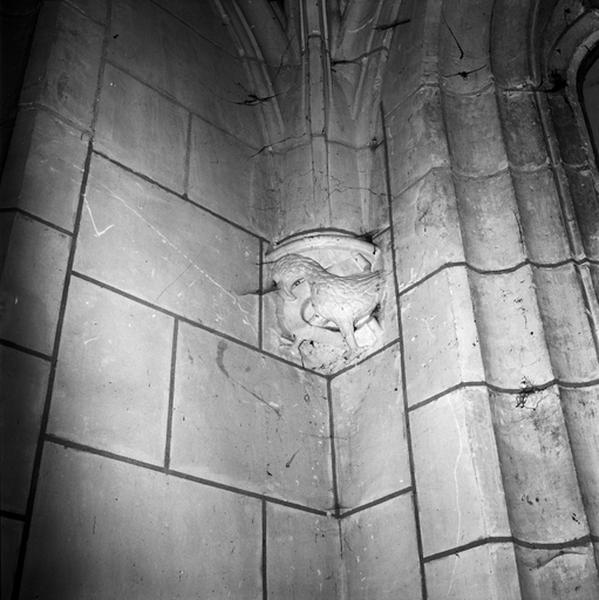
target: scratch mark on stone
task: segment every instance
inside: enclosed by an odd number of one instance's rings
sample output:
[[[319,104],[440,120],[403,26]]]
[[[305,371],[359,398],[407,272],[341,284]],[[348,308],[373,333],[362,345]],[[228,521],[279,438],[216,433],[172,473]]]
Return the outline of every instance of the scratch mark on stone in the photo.
[[[112,224],[100,231],[97,226],[90,207],[89,202],[85,198],[85,205],[89,215],[94,232],[95,237],[100,237],[116,225]]]
[[[188,268],[192,267],[196,270],[205,278],[223,293],[230,298],[240,311],[245,315],[251,317],[249,312],[240,302],[237,295],[228,290],[224,287],[196,263],[155,226],[138,211],[127,203],[123,198],[116,194],[107,186],[100,184],[110,195],[121,203],[125,208],[131,212],[147,225],[162,241],[188,262],[191,264]],[[98,230],[93,223],[93,217],[92,216],[92,224],[97,233]],[[182,272],[175,280],[175,281],[184,274]],[[101,235],[107,231],[107,229],[98,234]],[[164,289],[160,295],[165,291]]]
[[[86,345],[91,342],[97,340],[99,336],[95,336],[95,337],[90,338],[84,341],[84,345]]]
[[[217,354],[216,358],[217,366],[221,371],[234,385],[238,386],[261,403],[265,405],[275,413],[280,418],[282,417],[281,412],[279,407],[269,402],[237,380],[229,373],[224,363],[224,355],[227,348],[227,342],[223,340],[220,340],[217,345]]]
[[[292,462],[296,456],[299,452],[299,449],[295,451],[290,458],[285,464],[285,467],[289,469],[292,463]]]
[[[217,345],[217,355],[216,359],[217,365],[221,371],[227,378],[231,379],[231,378],[224,364],[224,354],[227,348],[227,344],[224,340],[220,340]]]
[[[190,269],[195,265],[192,263],[190,263],[172,282],[165,286],[163,290],[157,296],[154,301],[157,302],[167,290],[180,280],[189,269]]]

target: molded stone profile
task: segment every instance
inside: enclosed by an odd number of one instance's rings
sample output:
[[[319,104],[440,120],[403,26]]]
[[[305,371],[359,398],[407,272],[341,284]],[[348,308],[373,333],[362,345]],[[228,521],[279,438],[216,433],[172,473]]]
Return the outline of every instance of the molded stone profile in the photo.
[[[381,337],[382,330],[377,317],[383,301],[385,277],[380,250],[373,244],[345,233],[316,233],[298,235],[275,247],[267,256],[267,262],[271,267],[271,278],[277,287],[276,301],[276,314],[283,346],[291,353],[318,370],[333,371],[372,348]]]

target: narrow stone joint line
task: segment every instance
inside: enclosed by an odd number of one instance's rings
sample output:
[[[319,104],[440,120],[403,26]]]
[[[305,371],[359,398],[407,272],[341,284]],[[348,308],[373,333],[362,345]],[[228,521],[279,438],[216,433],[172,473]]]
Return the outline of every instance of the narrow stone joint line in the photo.
[[[321,516],[331,516],[331,510],[317,508],[274,497],[220,482],[193,475],[170,468],[166,468],[162,465],[151,463],[80,443],[51,433],[44,433],[42,437],[45,442],[60,446],[66,449],[74,450],[127,464],[132,466],[149,470],[177,478],[251,498]]]
[[[283,357],[260,348],[256,346],[198,322],[192,320],[184,315],[179,314],[129,293],[100,280],[96,279],[81,272],[73,270],[71,275],[77,278],[112,292],[120,296],[149,308],[167,316],[175,318],[181,322],[210,333],[221,338],[254,351],[262,355],[305,372],[327,380],[327,375],[311,369],[300,364],[291,361]]]
[[[141,172],[138,171],[122,163],[105,153],[93,147],[93,154],[106,160],[125,171],[170,194],[180,199],[185,202],[194,206],[245,233],[257,239],[270,244],[270,240],[257,233],[247,229],[241,225],[224,217],[194,200],[190,199],[184,192],[183,194],[171,189],[158,181]]]
[[[413,492],[415,488],[411,485],[397,491],[364,504],[350,509],[343,512],[343,507],[340,507],[340,512],[337,516],[338,519],[343,519],[355,515],[355,514],[397,498]]]

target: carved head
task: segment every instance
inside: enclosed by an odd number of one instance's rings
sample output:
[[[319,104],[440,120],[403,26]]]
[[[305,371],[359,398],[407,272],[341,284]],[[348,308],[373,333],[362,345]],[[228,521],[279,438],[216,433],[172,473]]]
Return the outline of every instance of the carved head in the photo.
[[[295,300],[296,297],[292,290],[312,274],[321,273],[325,270],[316,260],[297,254],[289,254],[276,261],[272,269],[272,277],[275,283],[283,295],[290,300]]]

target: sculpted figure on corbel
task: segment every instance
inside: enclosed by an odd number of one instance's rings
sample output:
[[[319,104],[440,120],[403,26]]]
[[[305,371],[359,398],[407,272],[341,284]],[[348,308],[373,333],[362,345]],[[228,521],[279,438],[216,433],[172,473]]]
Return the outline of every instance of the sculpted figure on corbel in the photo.
[[[303,341],[317,342],[339,347],[347,346],[344,358],[350,358],[358,354],[363,347],[372,345],[382,330],[374,314],[381,304],[384,288],[384,271],[365,272],[346,275],[337,275],[330,272],[314,259],[298,254],[287,254],[276,261],[272,268],[272,277],[277,287],[279,296],[278,319],[284,337],[291,341],[289,348],[292,352],[298,352]]]

